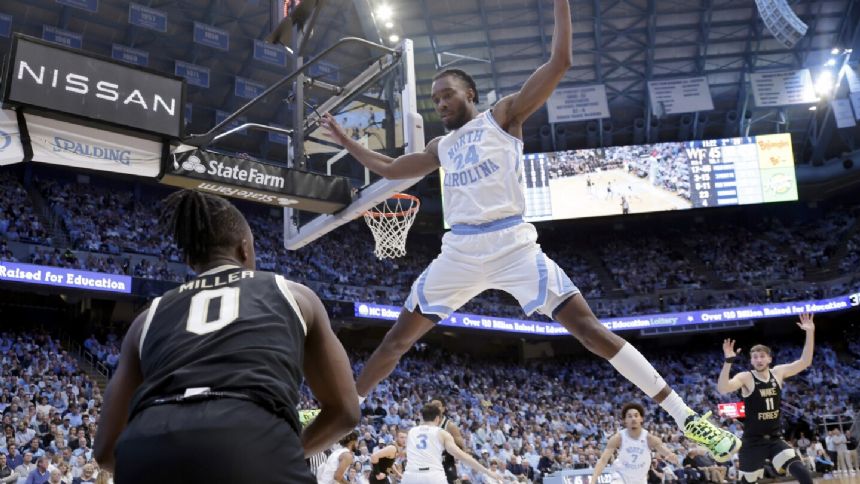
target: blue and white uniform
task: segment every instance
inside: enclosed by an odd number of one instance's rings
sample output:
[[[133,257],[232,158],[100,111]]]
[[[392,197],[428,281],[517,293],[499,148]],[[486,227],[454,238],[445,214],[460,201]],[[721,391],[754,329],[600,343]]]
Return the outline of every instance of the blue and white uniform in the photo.
[[[402,484],[448,484],[443,465],[442,455],[444,448],[440,434],[441,428],[422,424],[409,430],[407,435],[406,454],[406,468],[403,474]]]
[[[648,432],[642,428],[640,435],[636,438],[631,437],[627,428],[619,432],[621,436],[621,444],[616,458],[612,465],[612,471],[620,476],[623,483],[628,484],[646,484],[651,463],[651,450],[648,444]]]
[[[491,112],[487,110],[439,141],[438,155],[443,173],[443,202],[446,222],[452,230],[443,237],[442,252],[416,280],[405,303],[405,308],[411,311],[419,307],[422,313],[445,318],[483,291],[489,289],[503,290],[514,296],[528,316],[536,311],[549,316],[568,298],[579,291],[558,265],[544,254],[537,242],[537,233],[533,225],[524,222],[525,200],[522,186],[523,168],[523,143],[503,130],[496,122]]]

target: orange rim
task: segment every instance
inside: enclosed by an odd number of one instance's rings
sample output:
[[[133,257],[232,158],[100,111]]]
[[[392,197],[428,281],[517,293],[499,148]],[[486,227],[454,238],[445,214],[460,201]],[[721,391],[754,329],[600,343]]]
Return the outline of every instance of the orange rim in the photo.
[[[395,212],[381,212],[375,208],[365,211],[363,215],[375,218],[385,218],[404,217],[417,211],[420,206],[420,199],[417,197],[409,194],[401,193],[395,193],[386,199],[412,200],[413,206],[406,210]]]

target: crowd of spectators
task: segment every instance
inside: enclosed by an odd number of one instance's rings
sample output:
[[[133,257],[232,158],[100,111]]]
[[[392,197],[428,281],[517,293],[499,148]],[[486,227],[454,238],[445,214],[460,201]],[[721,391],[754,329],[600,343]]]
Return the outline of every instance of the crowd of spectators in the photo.
[[[539,482],[540,476],[564,469],[593,468],[610,436],[622,426],[618,413],[625,402],[642,402],[646,409],[646,430],[659,436],[678,457],[681,466],[674,466],[662,459],[655,459],[655,470],[681,482],[736,482],[737,460],[720,467],[694,443],[685,439],[671,417],[601,360],[590,358],[543,360],[522,364],[504,360],[484,360],[420,346],[403,359],[390,377],[380,384],[363,405],[353,476],[367,475],[370,469],[369,458],[374,449],[394,442],[397,432],[419,423],[418,411],[423,404],[441,395],[447,407],[447,414],[460,428],[469,452],[513,482]],[[805,434],[804,460],[815,470],[817,449],[826,443],[816,415],[841,415],[853,420],[853,409],[843,385],[860,377],[855,353],[841,362],[832,347],[819,343],[813,367],[792,379],[784,391],[786,436],[794,444]],[[644,352],[672,387],[696,410],[716,409],[717,403],[738,401],[738,395],[719,395],[715,388],[720,365],[706,369],[701,362],[720,361],[721,348],[680,352]],[[799,358],[801,347],[793,344],[776,346],[778,362]],[[742,435],[743,423],[724,417],[720,425]],[[485,482],[464,465],[458,471],[471,482]],[[355,372],[360,371],[365,354],[352,354]],[[315,405],[306,392],[303,405],[309,408]],[[822,474],[833,469],[824,464],[816,467]],[[350,482],[364,482],[358,476]],[[851,348],[860,349],[856,341]]]
[[[35,212],[32,204],[25,189],[10,172],[0,170],[0,238],[37,244],[51,244],[51,237]]]
[[[0,441],[0,481],[19,484],[49,482],[59,484],[89,484],[97,482],[100,472],[91,452],[102,402],[100,388],[79,368],[78,360],[49,335],[44,333],[20,333],[2,332],[0,336],[0,410],[2,414],[3,430]]]
[[[737,459],[719,467],[697,445],[685,439],[671,417],[603,361],[590,355],[516,362],[512,360],[453,353],[421,343],[401,360],[395,371],[372,392],[362,407],[362,419],[357,430],[361,436],[347,482],[366,483],[372,451],[394,442],[398,430],[407,430],[418,423],[421,405],[441,396],[449,416],[462,432],[467,451],[512,482],[540,482],[542,476],[565,469],[593,468],[609,437],[621,427],[618,411],[625,402],[638,401],[646,407],[646,430],[660,437],[683,464],[675,465],[655,457],[653,471],[681,483],[736,482]],[[79,368],[78,360],[47,333],[4,333],[0,333],[0,411],[3,421],[0,454],[5,455],[8,469],[23,484],[30,475],[56,475],[56,483],[93,483],[100,472],[91,451],[102,403],[100,388]],[[804,451],[805,463],[823,474],[832,471],[834,460],[826,451],[832,448],[824,433],[839,426],[823,427],[821,418],[841,417],[844,431],[852,425],[854,414],[850,392],[843,391],[860,378],[860,337],[848,329],[837,350],[827,341],[817,343],[814,364],[783,387],[785,437]],[[738,395],[719,395],[715,387],[720,365],[709,367],[702,362],[720,361],[721,350],[716,342],[714,348],[686,347],[683,352],[642,349],[645,354],[689,405],[699,411],[715,410],[718,403],[737,401]],[[83,342],[83,347],[108,365],[117,365],[119,337],[111,333],[102,343],[93,334]],[[777,363],[799,358],[801,347],[793,341],[773,341]],[[354,373],[359,373],[369,353],[350,350]],[[464,465],[457,468],[465,482],[485,482]],[[721,426],[742,435],[742,422],[722,417]],[[303,387],[300,408],[316,408],[309,390]]]
[[[856,290],[856,271],[860,257],[860,232],[857,227],[859,205],[827,211],[820,219],[794,223],[768,218],[754,228],[741,224],[696,227],[695,233],[674,228],[627,236],[597,233],[585,240],[543,241],[543,249],[566,270],[600,317],[745,305],[841,294]],[[169,235],[157,231],[158,202],[154,191],[111,188],[105,185],[37,178],[34,182],[65,228],[72,247],[33,247],[28,258],[17,257],[20,261],[178,282],[189,276]],[[256,237],[258,265],[261,269],[281,272],[289,278],[309,284],[330,300],[351,302],[357,300],[393,305],[403,304],[413,281],[437,254],[441,243],[438,236],[412,234],[405,258],[378,260],[373,255],[373,238],[361,221],[351,223],[294,252],[283,249],[283,223],[281,211],[239,204],[246,213]],[[50,242],[20,183],[9,172],[0,171],[0,259],[16,259],[4,241]],[[463,312],[515,318],[525,317],[516,302],[507,295],[489,290],[462,308]],[[855,276],[832,285],[804,281],[807,269],[831,267],[831,273]]]

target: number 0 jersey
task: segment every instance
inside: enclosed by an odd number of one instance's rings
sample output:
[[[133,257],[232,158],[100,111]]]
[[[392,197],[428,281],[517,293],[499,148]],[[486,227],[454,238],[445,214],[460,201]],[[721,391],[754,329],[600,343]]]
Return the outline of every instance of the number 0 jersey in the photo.
[[[132,416],[158,399],[184,394],[188,388],[208,388],[212,391],[225,391],[242,393],[290,423],[298,433],[301,428],[296,406],[299,401],[299,387],[303,378],[302,364],[306,326],[295,300],[282,276],[267,272],[245,270],[236,266],[222,266],[211,270],[155,299],[149,309],[138,345],[144,381],[134,395],[131,408]]]

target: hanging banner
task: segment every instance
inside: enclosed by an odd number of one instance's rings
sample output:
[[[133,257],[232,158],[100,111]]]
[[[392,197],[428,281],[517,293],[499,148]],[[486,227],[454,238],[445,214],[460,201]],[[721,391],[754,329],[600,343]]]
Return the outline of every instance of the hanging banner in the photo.
[[[599,84],[595,85],[571,87],[555,90],[547,101],[548,114],[550,123],[572,122],[585,120],[606,118],[610,116],[606,94],[605,85]]]
[[[132,2],[129,6],[128,24],[137,26],[161,32],[167,32],[167,15],[165,12]]]
[[[20,131],[15,111],[9,110],[0,110],[0,166],[18,163],[24,161],[24,153],[22,144],[20,138]]]
[[[198,22],[194,22],[194,31],[193,38],[194,42],[199,44],[204,45],[225,51],[229,50],[229,34],[227,31],[205,24]]]
[[[658,117],[663,115],[714,110],[714,108],[707,77],[669,79],[648,81],[648,87],[652,110]]]
[[[127,63],[144,67],[148,67],[149,54],[148,52],[114,43],[112,46],[112,58]]]
[[[175,75],[182,77],[186,80],[187,83],[199,87],[208,88],[210,84],[210,70],[205,67],[177,60],[175,62]]]
[[[809,68],[796,71],[766,72],[750,73],[750,81],[756,107],[772,107],[799,104],[808,104],[818,102],[818,96],[816,95]]]
[[[255,39],[253,42],[253,59],[284,67],[286,67],[287,63],[287,50],[281,45],[274,45]]]
[[[82,48],[82,35],[74,32],[72,32],[47,25],[43,25],[42,39],[51,42],[73,48],[78,49]]]
[[[234,86],[234,94],[238,97],[246,99],[253,99],[259,96],[267,87],[261,83],[237,76],[236,75]]]
[[[162,147],[161,143],[57,120],[24,113],[33,153],[33,161],[37,162],[146,177],[155,177],[159,176],[162,154]]]
[[[837,128],[843,128],[854,127],[856,124],[854,112],[852,108],[850,99],[834,99],[832,102],[832,111],[836,122]]]

